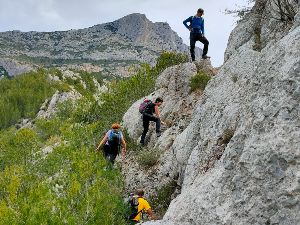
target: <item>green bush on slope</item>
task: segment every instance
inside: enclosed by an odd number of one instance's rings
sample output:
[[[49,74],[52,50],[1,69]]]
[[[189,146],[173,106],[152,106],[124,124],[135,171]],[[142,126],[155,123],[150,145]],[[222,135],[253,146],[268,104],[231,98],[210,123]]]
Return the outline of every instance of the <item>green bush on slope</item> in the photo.
[[[211,78],[211,77],[206,74],[207,73],[202,72],[198,72],[196,75],[191,78],[190,89],[191,87],[191,92],[195,91],[199,89],[203,91],[205,88],[207,84]]]
[[[48,98],[54,94],[57,89],[62,90],[62,86],[55,82],[51,82],[47,81],[47,74],[46,70],[39,70],[36,72],[31,72],[17,77],[13,79],[2,79],[0,82],[0,129],[6,128],[14,124],[21,118],[33,118],[38,111],[42,103]]]

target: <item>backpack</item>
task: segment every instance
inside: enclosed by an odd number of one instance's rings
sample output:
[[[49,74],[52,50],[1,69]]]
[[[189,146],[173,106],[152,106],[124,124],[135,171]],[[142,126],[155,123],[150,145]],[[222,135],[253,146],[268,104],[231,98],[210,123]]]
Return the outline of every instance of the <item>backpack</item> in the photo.
[[[130,215],[128,217],[129,220],[133,220],[141,211],[138,211],[139,200],[138,202],[139,197],[135,195],[133,196],[132,194],[129,198],[128,203],[130,207]]]
[[[196,16],[192,16],[191,23],[190,21],[190,26],[193,30],[192,25],[193,21],[195,17]],[[203,18],[202,19],[203,21]]]
[[[118,147],[120,146],[121,142],[121,133],[122,135],[121,131],[117,131],[111,130],[109,134],[108,141],[109,146]]]
[[[147,108],[152,102],[151,100],[145,99],[144,100],[140,105],[139,107],[139,111],[142,115],[144,113]]]

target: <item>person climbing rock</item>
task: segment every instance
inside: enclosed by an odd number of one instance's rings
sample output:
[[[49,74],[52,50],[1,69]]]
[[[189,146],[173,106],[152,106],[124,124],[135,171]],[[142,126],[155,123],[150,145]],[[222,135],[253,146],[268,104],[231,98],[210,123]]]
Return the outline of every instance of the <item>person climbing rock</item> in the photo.
[[[161,97],[157,97],[154,103],[150,101],[145,107],[145,108],[142,113],[143,125],[144,130],[143,131],[140,142],[143,145],[145,145],[145,138],[147,133],[149,129],[150,121],[154,121],[156,124],[156,136],[159,137],[161,136],[161,124],[165,124],[160,118],[160,113],[159,108],[163,102],[163,100]],[[155,116],[152,114],[155,113]]]
[[[112,167],[117,156],[120,152],[121,147],[122,145],[122,155],[124,159],[126,152],[126,143],[123,136],[122,132],[120,130],[121,126],[116,123],[112,125],[112,129],[107,132],[99,144],[96,149],[98,152],[102,145],[104,145],[103,152],[105,157]]]
[[[156,218],[156,217],[153,212],[149,203],[145,198],[144,200],[144,191],[143,189],[139,189],[136,191],[136,195],[131,197],[129,201],[130,204],[132,209],[133,210],[131,215],[129,217],[131,224],[136,224],[140,222],[141,222],[142,216],[144,212],[146,212],[151,220],[155,220]]]
[[[200,8],[197,10],[197,14],[195,16],[191,16],[185,20],[184,19],[183,23],[188,30],[189,28],[190,34],[190,50],[192,61],[195,61],[195,47],[196,41],[199,41],[204,44],[203,52],[202,57],[204,59],[210,58],[207,54],[208,50],[209,42],[204,35],[204,20],[203,18],[204,10]],[[189,24],[189,25],[187,24],[188,22]]]

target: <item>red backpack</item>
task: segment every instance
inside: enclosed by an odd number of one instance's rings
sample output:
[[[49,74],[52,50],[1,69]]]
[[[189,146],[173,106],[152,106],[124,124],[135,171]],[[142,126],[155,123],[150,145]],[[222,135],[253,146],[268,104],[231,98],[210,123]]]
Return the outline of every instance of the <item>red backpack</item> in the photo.
[[[151,100],[145,99],[144,100],[140,105],[139,107],[139,111],[142,115],[144,113],[147,108],[152,102]]]

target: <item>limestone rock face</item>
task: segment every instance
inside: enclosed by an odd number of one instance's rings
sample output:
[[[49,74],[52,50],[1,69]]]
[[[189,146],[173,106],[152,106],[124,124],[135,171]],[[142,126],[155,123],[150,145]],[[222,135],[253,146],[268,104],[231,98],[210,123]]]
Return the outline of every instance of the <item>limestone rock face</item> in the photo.
[[[187,126],[183,131],[175,133],[173,143],[170,148],[165,147],[168,139],[159,139],[155,145],[168,149],[169,153],[168,163],[172,165],[167,167],[162,164],[157,168],[165,168],[164,172],[175,174],[174,169],[179,175],[180,193],[171,203],[163,219],[159,221],[144,223],[148,225],[230,225],[247,225],[251,224],[260,225],[293,225],[300,224],[300,119],[300,37],[299,12],[296,16],[294,24],[283,30],[276,37],[267,32],[261,32],[262,44],[256,49],[255,35],[252,25],[257,25],[253,20],[255,16],[252,11],[245,19],[239,23],[229,39],[226,61],[217,75],[210,81],[203,94],[198,98]],[[271,18],[261,18],[260,23],[261,31],[272,30],[278,27]],[[264,1],[257,1],[255,7],[261,7],[262,13],[268,15],[269,5]],[[244,29],[246,25],[250,29]]]
[[[197,68],[201,68],[211,76],[213,69],[209,60],[201,60],[195,64],[193,63],[187,63],[167,68],[158,78],[156,82],[156,91],[145,98],[154,100],[159,96],[163,97],[164,102],[160,108],[161,117],[168,125],[162,125],[162,136],[158,138],[156,136],[154,123],[151,124],[146,138],[147,146],[144,151],[156,149],[161,153],[158,164],[147,170],[137,163],[137,152],[131,152],[123,165],[123,172],[125,176],[128,191],[132,191],[138,186],[145,188],[148,195],[155,194],[155,188],[159,188],[177,179],[179,166],[174,154],[174,141],[179,134],[183,132],[190,122],[194,106],[202,94],[201,90],[190,92],[190,80],[198,72]],[[143,99],[140,99],[127,111],[123,118],[123,124],[127,131],[130,137],[134,139],[138,143],[143,129],[141,115],[138,110],[139,106]]]
[[[34,70],[36,69],[32,66],[28,64],[24,63],[20,63],[19,61],[10,59],[1,58],[0,61],[0,66],[3,66],[8,73],[9,76],[13,76],[24,73]]]
[[[68,100],[74,101],[80,99],[82,95],[75,90],[70,90],[72,91],[59,93],[59,91],[58,91],[53,95],[51,99],[47,99],[43,104],[40,109],[40,110],[37,115],[37,119],[48,119],[52,117],[57,111],[58,104],[62,103]]]

